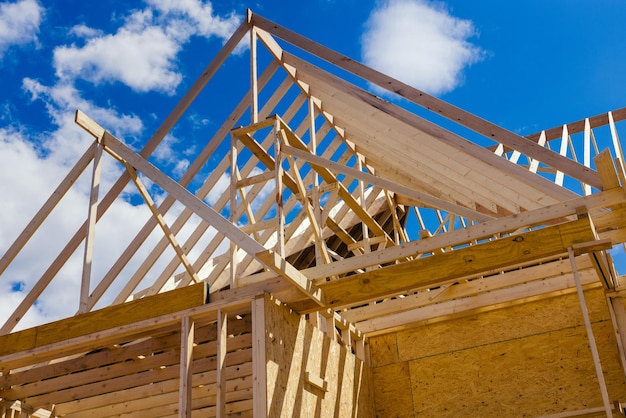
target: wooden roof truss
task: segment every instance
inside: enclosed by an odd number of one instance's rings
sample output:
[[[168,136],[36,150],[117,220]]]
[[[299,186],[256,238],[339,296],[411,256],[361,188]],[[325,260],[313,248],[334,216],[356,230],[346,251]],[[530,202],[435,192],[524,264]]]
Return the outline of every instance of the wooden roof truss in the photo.
[[[268,291],[299,312],[332,322],[328,332],[349,328],[346,344],[422,321],[436,321],[464,312],[490,309],[576,290],[573,259],[583,286],[604,286],[607,291],[621,290],[608,249],[624,242],[624,160],[615,124],[626,117],[624,109],[522,137],[336,53],[250,12],[245,20],[142,149],[136,152],[79,110],[75,119],[95,140],[0,260],[0,274],[5,271],[76,181],[91,166],[91,191],[86,218],[0,330],[7,338],[74,253],[82,251],[83,269],[76,307],[78,315],[88,315],[170,291],[209,285],[211,308],[160,320],[158,334],[168,339],[176,318],[192,317],[219,330],[223,312],[244,318],[255,310],[251,297]],[[250,88],[180,178],[173,180],[150,156],[195,101],[246,33],[250,38]],[[94,243],[98,238],[98,222],[131,181],[150,213],[144,225],[111,262],[102,278],[93,276]],[[100,192],[101,160],[113,157],[125,171],[105,193]],[[410,104],[403,108],[368,92],[369,85],[378,85]],[[26,366],[24,354],[17,351],[0,356],[6,370]],[[88,346],[77,335],[72,353],[77,355]],[[70,413],[80,406],[67,400],[60,410]],[[0,394],[4,399],[22,399],[14,394],[8,390]],[[134,331],[120,338],[140,338]],[[159,240],[148,239],[159,228]],[[62,341],[46,342],[64,348]],[[47,361],[43,350],[37,361]]]

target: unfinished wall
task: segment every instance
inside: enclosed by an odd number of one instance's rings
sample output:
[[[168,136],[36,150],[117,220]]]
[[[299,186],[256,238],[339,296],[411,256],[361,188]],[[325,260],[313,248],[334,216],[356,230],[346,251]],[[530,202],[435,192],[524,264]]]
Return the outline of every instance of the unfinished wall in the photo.
[[[537,301],[464,318],[428,325],[370,338],[370,347],[377,417],[445,416],[535,416],[602,406],[602,399],[576,293],[558,297]],[[610,317],[602,289],[594,289],[585,293],[593,329],[611,401],[626,401],[626,386]]]
[[[333,416],[346,417],[373,417],[374,413],[370,388],[370,368],[338,342],[333,341],[304,318],[291,312],[285,307],[266,296],[266,308],[265,313],[268,417],[329,417]],[[321,380],[326,381],[326,390],[318,387]]]

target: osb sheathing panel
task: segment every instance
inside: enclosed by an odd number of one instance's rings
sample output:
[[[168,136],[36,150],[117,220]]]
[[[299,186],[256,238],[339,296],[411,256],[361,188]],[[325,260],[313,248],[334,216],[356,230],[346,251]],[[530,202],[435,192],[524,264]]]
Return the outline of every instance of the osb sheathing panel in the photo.
[[[368,418],[375,417],[371,393],[371,380],[369,368],[353,354],[336,342],[332,341],[318,329],[312,326],[308,321],[267,297],[266,302],[266,344],[268,417],[326,417],[335,416],[348,417],[352,416]],[[313,376],[324,379],[327,383],[327,392],[307,382],[306,372]]]
[[[415,328],[370,339],[370,354],[373,370],[376,410],[378,416],[412,417],[415,413],[427,416],[534,416],[602,406],[602,399],[576,293],[446,322]],[[596,289],[585,293],[593,329],[611,400],[626,401],[626,384],[620,364],[611,321],[602,290]]]

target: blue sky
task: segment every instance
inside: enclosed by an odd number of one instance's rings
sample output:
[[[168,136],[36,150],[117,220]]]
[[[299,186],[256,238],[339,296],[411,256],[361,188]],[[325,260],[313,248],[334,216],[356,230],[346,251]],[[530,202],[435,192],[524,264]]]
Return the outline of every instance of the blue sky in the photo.
[[[435,2],[412,0],[375,1],[369,0],[313,0],[299,3],[281,0],[260,2],[189,0],[110,1],[90,2],[70,0],[0,0],[0,193],[0,253],[4,252],[92,140],[72,123],[73,110],[80,108],[137,150],[151,135],[243,18],[246,8],[348,56],[385,71],[401,69],[393,76],[517,133],[527,134],[626,106],[626,53],[626,2],[614,0],[565,0],[506,2],[492,0],[476,2],[460,1]],[[168,138],[170,146],[154,157],[173,177],[183,172],[189,162],[185,153],[198,144],[201,128],[218,124],[249,86],[231,86],[229,77],[247,78],[235,68],[220,75],[221,85],[213,92],[220,100],[203,102],[205,114],[192,110]],[[56,255],[55,243],[42,240],[34,244],[31,253],[5,273],[0,281],[0,322],[4,321],[41,273],[34,272],[34,263]],[[81,272],[79,264],[66,266],[58,287],[46,292],[24,323],[31,324],[66,315],[76,308],[75,298],[63,290],[74,285]],[[68,200],[66,211],[83,220],[86,210],[79,202],[86,194],[86,182]],[[101,234],[103,243],[113,243],[125,229],[124,223],[111,223]],[[56,218],[48,232],[60,236],[73,226],[67,218]],[[118,218],[131,222],[137,206],[120,205],[112,209]],[[120,169],[113,166],[103,181],[113,182]],[[247,62],[246,47],[242,46],[239,59]]]

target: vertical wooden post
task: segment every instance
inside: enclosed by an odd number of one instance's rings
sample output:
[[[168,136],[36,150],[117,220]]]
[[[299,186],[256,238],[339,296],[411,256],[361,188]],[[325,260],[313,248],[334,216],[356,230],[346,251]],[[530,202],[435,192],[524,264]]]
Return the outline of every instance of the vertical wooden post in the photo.
[[[590,123],[588,118],[585,119],[583,140],[584,142],[583,153],[583,163],[585,167],[590,167],[591,161],[591,132]],[[583,184],[584,195],[586,196],[591,194],[591,186],[587,184]]]
[[[529,171],[535,173],[537,172],[540,161],[537,159],[533,159],[530,157],[528,157],[529,161],[531,161],[529,165]],[[544,147],[546,143],[546,136],[545,131],[541,131],[540,137],[538,141],[538,145]]]
[[[190,418],[192,410],[192,398],[191,394],[192,384],[192,371],[193,349],[195,334],[195,322],[188,317],[184,317],[181,322],[181,341],[180,364],[179,402],[179,417]]]
[[[274,140],[275,162],[276,202],[277,235],[276,253],[284,258],[285,254],[284,249],[285,242],[284,235],[284,229],[285,223],[283,203],[283,166],[282,168],[283,160],[279,130],[281,129],[280,122],[277,118],[274,127]]]
[[[250,38],[250,61],[251,91],[250,89],[251,97],[251,124],[254,124],[258,122],[258,103],[257,60],[257,33],[255,27],[253,26],[249,30]],[[248,11],[249,15],[251,12],[249,9]]]
[[[225,361],[227,350],[227,341],[228,337],[227,326],[228,318],[227,313],[220,309],[218,309],[217,326],[217,352],[216,361],[217,365],[216,390],[216,418],[225,418],[226,384]]]
[[[81,282],[79,308],[77,312],[82,313],[87,312],[93,257],[93,243],[95,236],[95,226],[97,218],[97,211],[102,162],[102,147],[98,142],[94,148],[93,161],[93,168],[87,222],[87,231],[85,239],[82,278]]]
[[[567,125],[563,125],[562,135],[559,153],[560,155],[565,157],[567,153],[567,148],[569,139],[569,135]],[[564,178],[564,174],[561,170],[557,170],[555,180],[555,184],[562,186]]]
[[[313,181],[311,193],[312,193],[313,211],[315,220],[321,231],[323,228],[322,215],[320,202],[319,185],[319,174],[314,170],[312,171],[313,177]],[[310,140],[308,146],[308,148],[313,155],[316,155],[317,151],[316,122],[315,124],[315,107],[313,99],[310,95],[308,101],[309,125],[309,136]],[[322,251],[321,244],[316,241],[315,252],[316,265],[320,265],[324,264],[324,259]]]
[[[365,254],[371,252],[369,233],[369,230],[365,222],[362,222],[362,236],[363,250]],[[365,185],[363,180],[359,179],[358,181],[359,185],[359,192],[360,204],[363,209],[367,210],[365,202]],[[363,156],[359,154],[356,155],[357,161],[357,167],[359,171],[363,171]]]
[[[612,112],[608,112],[609,126],[613,143],[614,151],[616,158],[619,158],[619,169],[620,173],[624,173],[626,171],[624,165],[624,158],[623,153],[620,142],[615,125],[614,119],[612,115]]]
[[[230,168],[230,213],[229,218],[232,223],[236,225],[237,189],[238,168],[237,163],[238,156],[237,141],[235,136],[231,134]],[[237,245],[232,241],[230,241],[230,287],[232,288],[236,287],[237,269]]]
[[[266,358],[266,345],[265,340],[266,336],[265,311],[265,297],[262,295],[255,298],[252,302],[252,336],[253,352],[252,356],[253,374],[253,416],[256,418],[267,418],[267,391]]]
[[[576,263],[573,249],[568,247],[568,253],[576,286],[587,334],[597,376],[605,410],[607,417],[612,417],[612,408],[609,399],[606,384],[603,373],[595,340],[593,333],[589,316],[579,275]]]

